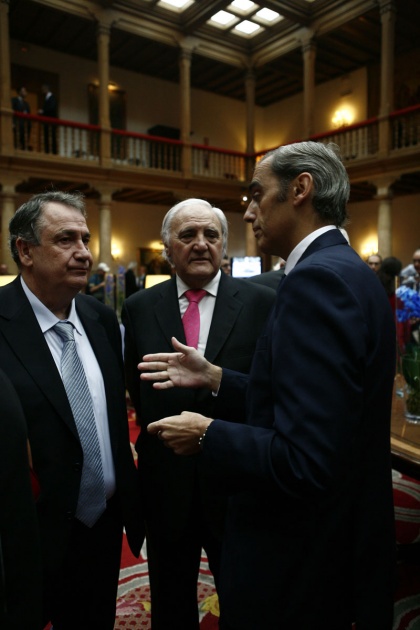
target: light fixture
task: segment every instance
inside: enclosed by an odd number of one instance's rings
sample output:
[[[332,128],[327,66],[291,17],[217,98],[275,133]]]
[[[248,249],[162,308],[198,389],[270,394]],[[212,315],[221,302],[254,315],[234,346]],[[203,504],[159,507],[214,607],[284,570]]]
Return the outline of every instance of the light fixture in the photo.
[[[354,120],[354,109],[348,106],[344,106],[336,110],[331,120],[333,127],[336,128],[344,127],[352,124]]]
[[[366,258],[378,252],[378,242],[377,237],[370,235],[362,242],[361,247],[361,254],[362,258]]]

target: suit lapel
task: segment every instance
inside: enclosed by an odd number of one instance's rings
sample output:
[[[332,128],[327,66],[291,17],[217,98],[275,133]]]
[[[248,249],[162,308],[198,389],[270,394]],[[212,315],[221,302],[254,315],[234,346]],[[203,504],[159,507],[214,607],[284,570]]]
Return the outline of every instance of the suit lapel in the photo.
[[[221,350],[232,330],[243,305],[241,301],[238,297],[239,290],[238,283],[233,279],[228,277],[222,273],[221,275],[217,297],[205,353],[206,360],[213,362]]]
[[[179,307],[179,302],[177,294],[176,279],[174,276],[169,282],[162,284],[160,299],[157,300],[154,306],[155,316],[161,329],[162,334],[171,349],[172,349],[171,337],[175,336],[182,343],[186,343],[184,330],[182,324]]]
[[[20,284],[20,276],[9,285],[3,289],[0,304],[0,330],[9,346],[30,376],[76,436],[77,431],[61,378],[48,346],[37,320]]]

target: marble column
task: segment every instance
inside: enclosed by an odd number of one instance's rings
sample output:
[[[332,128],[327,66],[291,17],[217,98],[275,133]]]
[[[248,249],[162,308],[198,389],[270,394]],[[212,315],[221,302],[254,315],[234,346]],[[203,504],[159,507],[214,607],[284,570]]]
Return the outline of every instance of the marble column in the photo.
[[[110,26],[102,22],[98,23],[97,36],[98,63],[99,85],[99,100],[98,104],[99,110],[99,126],[101,127],[100,150],[100,161],[102,166],[110,166],[111,162],[111,135],[110,108],[108,88],[109,82],[109,56]]]
[[[251,180],[255,162],[253,155],[255,152],[255,89],[256,81],[254,69],[249,68],[246,73],[245,78],[246,108],[246,153],[251,157],[247,159],[246,172],[246,178],[249,182]]]
[[[98,203],[99,207],[99,257],[97,262],[105,262],[108,266],[112,267],[111,241],[112,241],[112,214],[111,210],[112,206],[112,198],[113,190],[108,187],[95,186],[100,193],[100,199]]]
[[[396,8],[394,0],[379,0],[381,23],[381,73],[380,96],[380,109],[379,114],[380,118],[388,116],[394,109],[394,56]],[[379,122],[379,152],[383,154],[387,154],[389,150],[391,137],[389,121],[386,119]]]
[[[377,233],[378,233],[378,251],[383,258],[387,257],[392,255],[392,204],[393,194],[391,188],[392,183],[395,181],[395,178],[389,177],[382,177],[371,180],[376,187],[377,193],[375,196],[379,203],[378,208]]]
[[[180,139],[183,141],[181,166],[184,177],[188,179],[191,178],[192,172],[191,130],[191,89],[190,80],[192,53],[192,46],[185,41],[181,47],[179,59],[180,79]]]
[[[315,98],[315,71],[316,49],[316,43],[312,33],[308,33],[302,43],[302,50],[304,66],[303,89],[304,106],[303,119],[304,117],[303,132],[303,137],[306,139],[310,137],[314,132],[313,121],[313,117]]]
[[[9,0],[0,0],[0,115],[0,154],[4,155],[8,155],[12,154],[14,148],[13,139],[11,96],[10,59],[10,50],[9,27],[8,10]]]
[[[0,192],[1,214],[1,242],[0,263],[6,264],[11,275],[17,273],[17,267],[11,255],[8,244],[9,232],[9,224],[16,210],[16,201],[17,193],[15,192],[18,181],[11,178],[6,179],[2,175],[0,182],[2,185],[2,191]]]

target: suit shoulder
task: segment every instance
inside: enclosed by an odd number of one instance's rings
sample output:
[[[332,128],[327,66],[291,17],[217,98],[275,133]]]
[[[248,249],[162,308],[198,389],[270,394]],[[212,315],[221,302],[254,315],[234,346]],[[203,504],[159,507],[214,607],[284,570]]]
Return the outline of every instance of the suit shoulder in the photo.
[[[237,283],[238,288],[247,295],[252,296],[254,299],[259,297],[274,300],[276,296],[276,292],[275,289],[267,285],[254,282],[250,282],[250,279],[234,279],[235,283]]]

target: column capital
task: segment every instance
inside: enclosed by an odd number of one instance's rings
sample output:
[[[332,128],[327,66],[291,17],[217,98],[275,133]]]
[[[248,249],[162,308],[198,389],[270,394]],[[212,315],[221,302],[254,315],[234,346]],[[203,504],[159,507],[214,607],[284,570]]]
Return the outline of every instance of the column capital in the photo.
[[[113,201],[112,197],[116,189],[113,187],[106,184],[95,184],[95,188],[99,193],[100,197],[98,201],[98,205],[110,205]]]
[[[394,195],[392,190],[390,189],[391,185],[395,182],[397,178],[393,176],[385,175],[372,178],[369,178],[370,183],[374,185],[377,191],[376,195],[374,195],[374,199],[380,200],[383,199],[392,199]]]
[[[303,28],[300,37],[300,41],[303,53],[304,53],[316,50],[317,42],[316,35],[316,31],[311,28]]]
[[[181,59],[185,58],[191,60],[192,54],[197,47],[199,43],[197,37],[187,36],[179,41],[180,55]]]
[[[2,185],[2,189],[0,192],[0,196],[4,197],[5,195],[9,196],[13,195],[17,195],[16,190],[17,185],[22,182],[22,178],[15,176],[11,174],[3,173],[0,178],[0,184]]]
[[[386,14],[391,13],[396,14],[397,10],[396,4],[395,0],[378,0],[379,5],[379,9],[380,15],[381,17]]]
[[[111,29],[111,23],[105,22],[101,20],[97,22],[97,35],[98,37],[104,35],[110,37]]]

